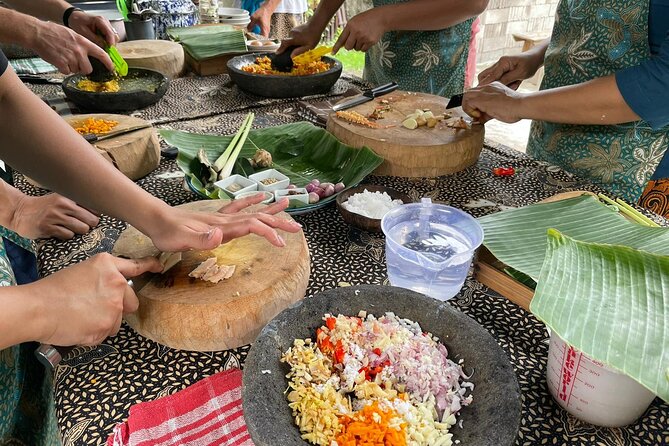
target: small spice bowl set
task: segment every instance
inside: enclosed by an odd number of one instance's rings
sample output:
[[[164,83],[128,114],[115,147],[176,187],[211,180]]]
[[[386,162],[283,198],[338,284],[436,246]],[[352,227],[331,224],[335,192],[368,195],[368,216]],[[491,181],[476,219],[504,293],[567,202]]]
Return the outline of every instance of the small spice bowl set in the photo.
[[[291,187],[289,178],[275,169],[269,169],[250,175],[248,178],[241,175],[236,174],[215,183],[215,186],[221,189],[229,196],[234,199],[241,199],[261,192],[265,194],[265,199],[261,202],[266,204],[284,197],[307,204],[309,203],[309,197],[305,188],[301,188]]]

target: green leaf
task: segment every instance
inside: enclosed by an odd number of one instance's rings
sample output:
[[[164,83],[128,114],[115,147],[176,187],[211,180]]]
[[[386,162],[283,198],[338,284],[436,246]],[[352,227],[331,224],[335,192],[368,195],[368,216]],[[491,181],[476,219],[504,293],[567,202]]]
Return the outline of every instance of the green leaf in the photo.
[[[666,401],[669,401],[669,382],[664,374],[669,366],[669,257],[645,252],[622,246],[580,242],[555,230],[548,230],[548,249],[535,294],[529,309],[557,334],[578,350],[630,376]]]
[[[196,60],[203,60],[219,56],[225,54],[246,52],[247,48],[243,30],[237,30],[229,25],[212,25],[214,26],[175,28],[168,28],[167,32],[170,38],[181,43],[186,51]]]
[[[368,148],[356,149],[342,143],[325,130],[306,122],[300,122],[261,129],[251,131],[240,153],[240,158],[251,158],[259,146],[272,154],[273,167],[290,178],[292,184],[302,188],[313,179],[334,183],[343,182],[347,188],[357,184],[381,164],[383,160]],[[233,136],[203,135],[171,130],[160,130],[160,134],[167,143],[178,148],[177,165],[188,175],[192,174],[190,164],[200,148],[204,149],[209,160],[213,162],[225,149]],[[320,200],[320,204],[333,201],[336,195]],[[205,196],[200,184],[194,186]]]
[[[543,264],[547,246],[546,231],[550,228],[554,228],[567,235],[583,242],[618,244],[658,254],[669,255],[669,228],[643,226],[630,222],[613,209],[601,203],[593,196],[586,195],[578,197],[549,203],[541,203],[521,208],[504,211],[479,218],[484,231],[484,245],[503,263],[537,280]]]

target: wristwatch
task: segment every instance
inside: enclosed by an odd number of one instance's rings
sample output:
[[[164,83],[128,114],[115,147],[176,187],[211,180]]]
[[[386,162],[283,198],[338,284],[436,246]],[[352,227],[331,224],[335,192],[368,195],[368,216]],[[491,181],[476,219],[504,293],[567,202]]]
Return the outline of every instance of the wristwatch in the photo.
[[[82,9],[75,7],[69,7],[64,11],[63,16],[63,25],[69,28],[69,21],[70,17],[74,12],[79,11],[83,11]]]

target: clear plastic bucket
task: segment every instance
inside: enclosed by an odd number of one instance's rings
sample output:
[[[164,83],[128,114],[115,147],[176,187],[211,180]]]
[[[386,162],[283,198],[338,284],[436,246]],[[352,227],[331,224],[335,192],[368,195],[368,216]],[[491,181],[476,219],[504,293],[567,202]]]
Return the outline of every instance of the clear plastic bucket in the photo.
[[[465,212],[449,206],[432,203],[429,198],[423,198],[421,202],[399,206],[387,213],[382,219],[381,226],[386,238],[386,260],[389,280],[392,285],[409,289],[422,293],[439,300],[445,301],[457,295],[464,283],[475,251],[483,241],[483,231],[478,221]]]
[[[653,393],[628,376],[618,372],[602,363],[591,358],[568,344],[553,332],[550,339],[547,367],[547,384],[551,394],[558,404],[575,417],[592,424],[607,427],[620,427],[633,423],[645,412],[655,397]]]

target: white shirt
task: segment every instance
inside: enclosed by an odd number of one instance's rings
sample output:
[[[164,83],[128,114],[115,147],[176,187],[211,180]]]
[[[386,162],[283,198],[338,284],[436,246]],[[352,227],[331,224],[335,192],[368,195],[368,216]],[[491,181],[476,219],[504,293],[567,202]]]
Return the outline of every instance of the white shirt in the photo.
[[[277,7],[274,13],[281,13],[302,14],[306,12],[308,8],[307,1],[305,0],[282,0]],[[233,7],[241,8],[241,0],[235,0]]]

